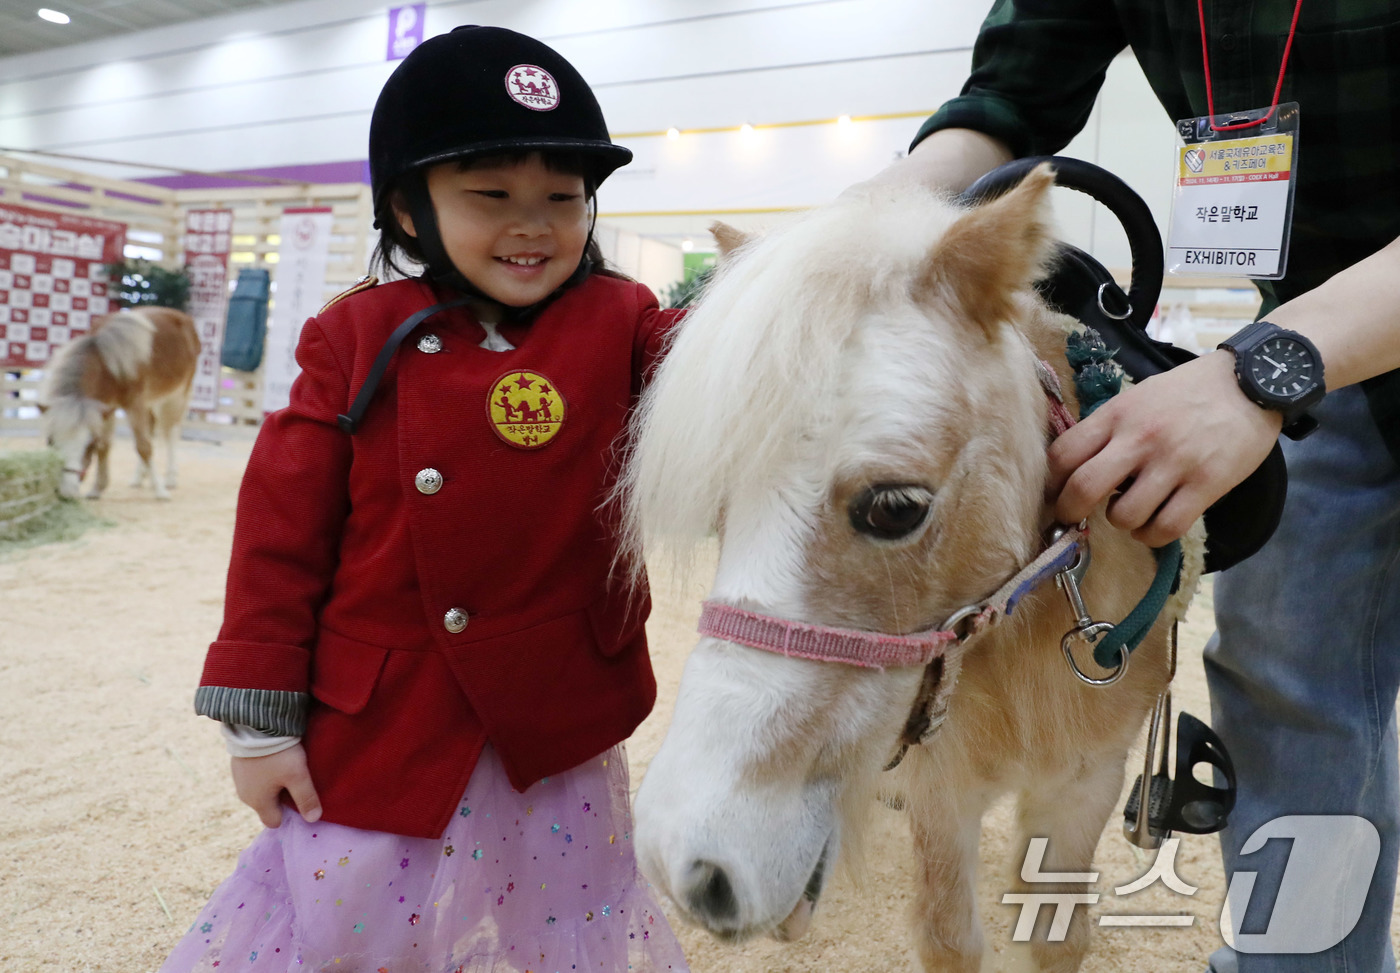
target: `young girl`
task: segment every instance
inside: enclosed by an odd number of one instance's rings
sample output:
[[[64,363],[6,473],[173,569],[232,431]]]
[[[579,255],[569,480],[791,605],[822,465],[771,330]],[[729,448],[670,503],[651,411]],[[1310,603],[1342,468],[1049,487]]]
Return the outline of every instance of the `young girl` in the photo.
[[[502,28],[464,27],[422,43],[393,73],[378,99],[370,128],[371,171],[382,264],[405,255],[427,266],[425,275],[378,286],[367,278],[304,325],[290,407],[267,418],[242,481],[223,627],[207,658],[195,709],[225,723],[237,791],[266,824],[162,969],[460,973],[464,971],[685,970],[680,949],[633,862],[624,740],[650,711],[656,693],[643,628],[648,599],[610,578],[618,544],[603,503],[613,483],[614,448],[645,375],[674,319],[641,284],[600,272],[589,219],[594,190],[631,152],[612,143],[593,94],[572,66],[544,44]]]

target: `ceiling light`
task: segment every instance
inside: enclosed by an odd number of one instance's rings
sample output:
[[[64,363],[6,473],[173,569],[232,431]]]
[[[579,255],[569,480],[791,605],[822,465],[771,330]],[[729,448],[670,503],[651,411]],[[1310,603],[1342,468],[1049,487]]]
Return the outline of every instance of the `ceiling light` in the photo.
[[[843,126],[849,126],[852,122],[851,116],[844,114],[837,119],[838,125]]]
[[[740,130],[741,134],[747,135],[752,134],[754,130],[752,125],[748,123],[741,124]]]
[[[694,244],[691,239],[687,238],[682,241],[681,248],[684,252],[692,252]]]
[[[666,135],[669,140],[675,140],[679,139],[681,133],[678,129],[674,127],[667,128]]]
[[[41,8],[37,10],[37,14],[40,18],[53,23],[60,24],[69,24],[71,19],[68,15],[58,11],[46,8]]]

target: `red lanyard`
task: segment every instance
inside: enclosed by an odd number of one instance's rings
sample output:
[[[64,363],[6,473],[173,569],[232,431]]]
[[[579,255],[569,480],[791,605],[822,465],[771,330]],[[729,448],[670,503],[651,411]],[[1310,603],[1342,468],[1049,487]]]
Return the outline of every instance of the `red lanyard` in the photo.
[[[1302,0],[1297,0],[1288,36],[1283,54],[1278,77],[1269,111],[1264,117],[1256,120],[1221,126],[1214,123],[1215,113],[1210,68],[1208,57],[1206,31],[1204,19],[1204,0],[1198,0],[1198,13],[1200,22],[1202,49],[1210,129],[1217,132],[1248,128],[1261,125],[1272,117],[1277,108],[1289,55],[1302,5]]]

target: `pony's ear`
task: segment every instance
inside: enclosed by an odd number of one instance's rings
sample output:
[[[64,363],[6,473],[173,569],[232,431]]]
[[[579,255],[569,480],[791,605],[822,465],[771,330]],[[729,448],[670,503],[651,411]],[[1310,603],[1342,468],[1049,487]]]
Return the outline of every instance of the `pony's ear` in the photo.
[[[721,221],[715,221],[708,227],[718,246],[720,259],[727,259],[738,249],[752,240],[753,236]]]
[[[46,413],[50,407],[47,403],[36,403],[37,408],[41,415]]]
[[[920,297],[927,300],[941,294],[944,300],[951,298],[963,315],[988,331],[1014,316],[1013,294],[1033,283],[1053,251],[1054,241],[1051,234],[1049,192],[1054,184],[1054,172],[1049,164],[1041,164],[1027,174],[1018,186],[999,198],[970,210],[956,220],[935,245],[929,257]]]

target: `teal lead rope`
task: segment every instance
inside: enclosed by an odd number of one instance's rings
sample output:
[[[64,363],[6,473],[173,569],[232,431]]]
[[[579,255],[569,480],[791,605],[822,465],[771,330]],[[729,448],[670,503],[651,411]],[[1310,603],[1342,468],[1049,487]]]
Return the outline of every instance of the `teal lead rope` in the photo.
[[[1148,592],[1126,618],[1094,644],[1095,662],[1106,670],[1118,667],[1121,648],[1131,653],[1141,642],[1157,619],[1177,584],[1183,558],[1181,543],[1175,540],[1163,547],[1152,550],[1157,562],[1157,570]],[[1080,404],[1080,420],[1084,419],[1122,389],[1123,369],[1112,359],[1116,349],[1110,349],[1094,329],[1086,328],[1083,333],[1073,332],[1067,337],[1066,357],[1075,374],[1074,384]]]
[[[1126,618],[1094,644],[1094,658],[1097,664],[1106,669],[1116,668],[1119,663],[1119,648],[1125,648],[1130,653],[1139,645],[1159,616],[1176,585],[1183,558],[1180,540],[1175,540],[1164,546],[1153,550],[1157,563],[1157,570],[1148,592]]]

